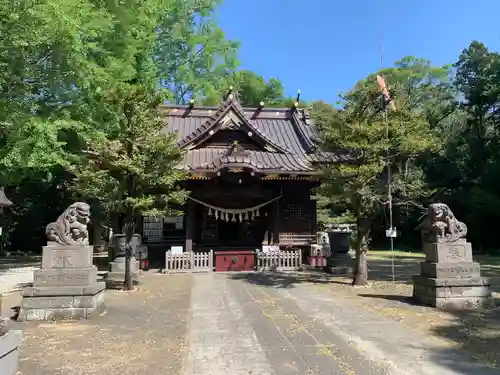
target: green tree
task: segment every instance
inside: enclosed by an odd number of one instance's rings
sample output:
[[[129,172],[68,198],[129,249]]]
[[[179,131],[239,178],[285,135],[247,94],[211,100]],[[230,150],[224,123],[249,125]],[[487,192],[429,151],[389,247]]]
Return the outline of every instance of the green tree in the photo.
[[[264,102],[266,106],[275,107],[282,106],[284,101],[283,88],[283,84],[279,79],[271,78],[266,82],[264,78],[253,72],[246,70],[235,72],[231,80],[231,84],[238,93],[238,97],[243,105],[251,107],[258,107],[260,102]]]
[[[429,181],[442,190],[441,198],[455,208],[457,216],[468,224],[470,240],[478,247],[497,247],[497,237],[491,223],[496,221],[497,213],[500,208],[500,196],[498,192],[500,165],[500,156],[499,152],[500,140],[498,133],[500,94],[500,55],[489,50],[484,44],[473,41],[460,55],[455,65],[456,71],[454,83],[460,97],[460,117],[454,132],[446,139],[445,154],[441,157],[431,159],[426,166]]]
[[[38,0],[34,2],[0,0],[0,117],[0,184],[23,184],[33,177],[45,184],[60,184],[60,167],[70,169],[79,160],[73,156],[86,146],[85,140],[102,137],[113,137],[120,133],[121,113],[109,104],[109,95],[120,85],[135,79],[161,81],[170,91],[167,99],[182,101],[184,97],[209,95],[217,86],[225,86],[225,78],[234,72],[236,43],[226,40],[211,14],[218,1],[132,0],[126,2],[83,0]],[[146,56],[141,63],[137,64],[137,56]],[[180,95],[186,87],[190,88]]]
[[[412,204],[430,194],[422,170],[416,162],[418,157],[425,153],[439,150],[439,139],[432,130],[428,114],[420,101],[415,100],[411,89],[427,83],[423,78],[409,80],[412,68],[400,67],[380,72],[390,84],[390,90],[396,104],[396,110],[389,113],[388,118],[384,119],[383,101],[374,74],[359,82],[344,98],[345,102],[342,109],[338,110],[324,103],[316,103],[313,107],[312,115],[319,127],[323,137],[325,150],[333,152],[345,152],[351,156],[351,163],[332,163],[324,165],[326,179],[319,192],[330,199],[331,204],[343,206],[355,217],[357,224],[357,232],[355,244],[356,264],[353,281],[353,285],[366,285],[368,278],[366,256],[373,219],[380,210],[387,206],[388,198],[387,182],[390,178],[392,189],[392,199],[395,205],[403,205]],[[387,164],[391,165],[392,174],[388,175]],[[415,77],[420,77],[417,71]]]
[[[221,2],[220,0],[166,0],[168,4],[161,14],[161,20],[157,30],[158,38],[154,55],[162,87],[167,88],[170,92],[169,99],[175,103],[184,104],[191,98],[202,101],[207,97],[218,102],[221,97],[216,95],[229,89],[229,81],[238,64],[236,53],[240,43],[226,39],[223,31],[218,26],[214,17],[214,11]]]
[[[147,85],[133,82],[119,84],[106,96],[110,106],[119,117],[120,131],[113,135],[102,133],[90,133],[86,140],[87,149],[82,159],[82,163],[75,166],[72,171],[76,177],[74,182],[76,190],[87,197],[100,200],[109,211],[123,214],[127,239],[126,270],[125,289],[133,289],[130,275],[131,242],[135,226],[135,218],[139,215],[162,215],[182,204],[185,196],[183,191],[179,189],[177,183],[184,178],[183,172],[175,169],[182,156],[173,136],[164,132],[165,125],[158,110],[158,106],[164,99],[155,89]]]
[[[60,133],[73,127],[73,123],[65,111],[66,107],[75,100],[78,94],[77,88],[89,74],[92,67],[88,64],[89,56],[98,52],[98,47],[91,40],[108,32],[109,19],[107,14],[94,6],[91,2],[84,0],[73,1],[63,0],[42,0],[34,2],[0,0],[0,7],[0,103],[0,164],[4,183],[17,182],[25,176],[27,172],[37,174],[41,170],[49,171],[54,165],[66,164],[61,148],[64,144],[59,137]]]

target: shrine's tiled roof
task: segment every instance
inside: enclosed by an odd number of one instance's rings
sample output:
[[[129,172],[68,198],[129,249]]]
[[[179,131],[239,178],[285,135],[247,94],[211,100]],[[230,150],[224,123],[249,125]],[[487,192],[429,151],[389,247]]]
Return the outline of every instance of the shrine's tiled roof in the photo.
[[[317,172],[312,163],[319,160],[317,151],[318,137],[315,126],[310,120],[307,111],[301,109],[279,108],[243,108],[237,100],[228,99],[218,107],[179,106],[169,105],[162,107],[168,117],[168,124],[166,131],[176,133],[177,140],[180,146],[187,150],[182,167],[191,170],[217,170],[226,166],[237,167],[246,167],[259,171],[269,173],[297,173],[312,174]],[[220,129],[220,123],[229,115],[237,119],[240,125],[254,140],[258,140],[263,147],[245,150],[245,155],[241,154],[233,155],[228,154],[228,146],[222,147],[215,146],[203,147],[203,143]],[[327,157],[332,161],[342,161],[346,156],[332,154]]]

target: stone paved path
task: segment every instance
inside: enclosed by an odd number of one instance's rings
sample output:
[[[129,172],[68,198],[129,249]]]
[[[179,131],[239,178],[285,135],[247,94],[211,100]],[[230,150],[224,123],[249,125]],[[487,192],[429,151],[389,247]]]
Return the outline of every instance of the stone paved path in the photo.
[[[254,274],[223,275],[219,274],[199,275],[193,285],[188,333],[188,354],[182,375],[224,375],[265,374],[288,375],[296,374],[317,375],[337,374],[342,375],[410,374],[415,375],[498,374],[498,370],[487,369],[475,364],[467,362],[461,354],[448,351],[441,343],[422,336],[385,317],[354,308],[348,301],[325,291],[310,283],[287,284],[286,279],[279,281],[280,274]]]
[[[332,294],[318,284],[303,282],[291,282],[288,276],[278,273],[264,274],[251,273],[247,274],[208,274],[171,276],[149,275],[144,277],[142,290],[130,294],[117,292],[107,292],[108,313],[104,316],[97,317],[91,321],[67,324],[24,324],[26,340],[23,346],[20,375],[150,374],[211,375],[449,375],[469,374],[482,375],[499,374],[498,370],[488,369],[467,360],[464,355],[451,349],[439,340],[426,337],[392,320],[361,309],[344,297]]]

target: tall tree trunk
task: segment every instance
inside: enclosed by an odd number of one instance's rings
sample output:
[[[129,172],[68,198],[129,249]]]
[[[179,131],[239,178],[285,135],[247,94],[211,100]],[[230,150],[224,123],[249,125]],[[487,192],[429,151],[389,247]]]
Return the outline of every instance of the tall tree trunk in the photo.
[[[133,282],[131,270],[132,246],[132,240],[135,228],[135,213],[133,208],[129,204],[126,208],[125,221],[126,248],[124,290],[133,290]],[[134,112],[134,105],[130,103],[125,103],[124,108],[124,113],[127,119],[128,131],[128,135],[126,141],[126,150],[128,159],[131,160],[133,156],[134,124],[133,118]],[[136,195],[135,182],[136,182],[134,172],[128,171],[126,175],[126,196],[133,199]],[[129,84],[133,84],[137,83],[135,78]]]
[[[367,219],[357,219],[357,233],[356,240],[355,244],[356,258],[352,284],[354,286],[366,286],[368,283],[368,272],[367,261],[368,241],[369,237],[371,222]]]
[[[92,220],[92,224],[93,234],[92,242],[94,253],[102,251],[103,247],[102,234],[103,230],[102,221],[99,215],[95,215]]]
[[[133,220],[134,222],[133,216],[127,215],[125,226],[126,241],[125,250],[125,265],[124,286],[124,290],[133,290],[134,286],[133,285],[133,281],[131,269],[132,247],[132,240],[134,232],[134,225]]]

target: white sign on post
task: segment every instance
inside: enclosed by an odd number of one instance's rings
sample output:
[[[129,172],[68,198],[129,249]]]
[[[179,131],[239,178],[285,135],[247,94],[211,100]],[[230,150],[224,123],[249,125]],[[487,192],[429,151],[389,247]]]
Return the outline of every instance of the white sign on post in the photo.
[[[397,236],[397,231],[395,227],[391,228],[386,230],[386,237],[389,238],[396,238]]]
[[[183,246],[172,246],[171,249],[172,254],[182,254],[183,252]]]
[[[263,245],[262,247],[262,251],[265,253],[279,252],[279,246],[273,245]]]

